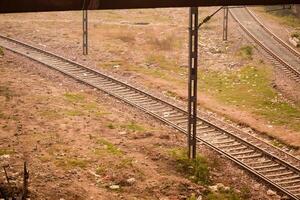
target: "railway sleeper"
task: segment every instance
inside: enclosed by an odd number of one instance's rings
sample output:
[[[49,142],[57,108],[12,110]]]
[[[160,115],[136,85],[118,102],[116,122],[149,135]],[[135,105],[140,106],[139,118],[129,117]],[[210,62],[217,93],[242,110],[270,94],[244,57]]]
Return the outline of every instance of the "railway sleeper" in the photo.
[[[254,153],[255,151],[251,149],[252,150],[241,151],[230,153],[232,156],[244,155],[247,154]]]
[[[220,144],[227,144],[236,142],[236,140],[230,139],[228,140],[221,141],[215,142],[212,143],[215,144],[217,145]]]
[[[217,145],[218,148],[222,149],[231,148],[243,145],[240,143],[236,142],[232,144],[222,145]]]
[[[291,184],[298,183],[300,182],[300,179],[296,179],[294,180],[281,182],[277,182],[277,184],[282,185],[287,185]]]
[[[263,159],[265,160],[251,162],[246,164],[253,166],[261,165],[258,167],[261,167],[266,166],[264,165],[270,163],[274,162],[271,160],[267,160]]]
[[[278,182],[287,181],[285,180],[290,180],[299,179],[300,177],[299,175],[296,175],[292,176],[284,177],[273,179],[271,180],[273,181]],[[293,172],[292,174],[294,174]]]
[[[247,149],[249,148],[245,146],[241,146],[239,147],[227,149],[225,151],[230,153],[231,152],[243,150]]]
[[[276,168],[271,168],[263,170],[256,170],[259,171],[261,173],[265,174],[266,176],[267,173],[271,173],[281,171],[286,170],[286,168],[281,166],[280,166]]]
[[[273,164],[260,166],[254,167],[252,167],[256,170],[260,170],[263,169],[276,167],[281,166],[277,163]]]
[[[264,175],[269,178],[273,178],[278,177],[290,175],[295,173],[291,172],[290,170],[289,172],[285,172],[277,174]]]
[[[243,160],[244,159],[251,159],[255,158],[262,157],[262,154],[260,153],[253,153],[255,154],[251,154],[246,156],[238,156],[235,158]]]

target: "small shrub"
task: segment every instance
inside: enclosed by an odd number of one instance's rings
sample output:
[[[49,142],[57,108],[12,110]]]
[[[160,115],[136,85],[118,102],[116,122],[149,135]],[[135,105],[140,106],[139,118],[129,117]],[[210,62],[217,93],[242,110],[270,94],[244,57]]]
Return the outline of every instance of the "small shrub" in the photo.
[[[171,155],[175,160],[176,161],[178,170],[182,172],[182,173],[186,173],[192,181],[199,184],[203,184],[207,185],[211,182],[210,177],[210,173],[208,164],[207,160],[203,157],[199,155],[198,154],[196,158],[197,159],[193,160],[188,159],[186,150],[177,149],[173,149],[172,151],[171,149]]]
[[[142,126],[134,122],[130,122],[130,123],[123,125],[121,125],[121,128],[123,128],[129,131],[136,132],[146,131],[144,130],[146,129]]]
[[[239,54],[242,58],[247,59],[252,59],[253,51],[253,47],[251,46],[247,46],[249,45],[242,47],[239,49]]]

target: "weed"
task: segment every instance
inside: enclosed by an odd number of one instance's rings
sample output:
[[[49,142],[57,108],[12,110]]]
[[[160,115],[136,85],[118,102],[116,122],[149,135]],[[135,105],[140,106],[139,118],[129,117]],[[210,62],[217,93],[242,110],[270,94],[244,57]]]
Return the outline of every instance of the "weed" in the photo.
[[[15,153],[15,151],[10,149],[0,149],[0,156],[6,155],[10,155]]]
[[[85,168],[87,167],[88,162],[86,160],[75,158],[61,158],[63,159],[58,159],[56,162],[57,166],[61,167],[65,169],[80,168],[84,169]]]
[[[6,99],[6,101],[12,100],[10,99],[14,96],[15,96],[13,92],[6,86],[0,86],[0,96],[4,96]]]
[[[0,47],[0,56],[4,56],[4,51],[2,47]]]
[[[113,155],[117,155],[119,156],[123,154],[123,152],[113,144],[103,139],[99,139],[98,141],[97,139],[97,144],[100,144],[103,148],[104,149],[108,152]],[[100,153],[101,150],[97,149],[96,148],[96,153]]]
[[[253,51],[253,47],[248,45],[246,46],[244,46],[239,49],[239,51],[238,55],[242,57],[244,59],[252,60]]]
[[[166,51],[170,51],[174,49],[175,48],[180,46],[179,39],[173,35],[170,35],[164,38],[150,37],[152,38],[148,40],[148,43],[155,48],[159,50]]]
[[[111,123],[106,126],[110,129],[116,129],[117,127],[113,124]]]
[[[62,118],[62,116],[58,111],[54,110],[45,110],[41,112],[40,111],[40,115],[47,118],[47,119],[51,119],[53,120]]]
[[[300,32],[295,32],[291,34],[291,37],[294,37],[300,39]]]
[[[239,196],[234,190],[230,189],[231,190],[221,190],[217,192],[211,192],[205,196],[205,199],[208,200],[242,200]],[[245,200],[244,198],[243,200]]]
[[[0,111],[0,119],[5,119],[6,117],[6,115]]]
[[[207,160],[203,157],[199,155],[197,157],[195,160],[192,160],[188,159],[186,151],[181,149],[172,149],[170,152],[172,157],[174,158],[177,164],[177,167],[179,171],[188,175],[190,179],[196,183],[200,184],[204,184],[206,185],[210,183],[211,182],[209,168]]]
[[[68,116],[72,116],[70,117],[74,116],[72,117],[77,116],[82,116],[84,113],[82,111],[78,110],[67,110],[69,111],[65,111],[65,114]]]
[[[276,140],[272,140],[271,143],[272,145],[277,147],[282,148],[283,146],[283,145],[280,141]]]
[[[67,101],[74,103],[82,102],[85,98],[82,94],[69,93],[65,93],[64,96]]]
[[[131,122],[127,124],[121,125],[121,128],[123,128],[129,131],[136,132],[140,132],[145,131],[145,128],[142,126],[132,121],[133,122]]]
[[[122,42],[129,43],[134,43],[136,39],[134,35],[135,34],[129,33],[125,34],[123,34],[118,36],[117,38],[121,40]]]

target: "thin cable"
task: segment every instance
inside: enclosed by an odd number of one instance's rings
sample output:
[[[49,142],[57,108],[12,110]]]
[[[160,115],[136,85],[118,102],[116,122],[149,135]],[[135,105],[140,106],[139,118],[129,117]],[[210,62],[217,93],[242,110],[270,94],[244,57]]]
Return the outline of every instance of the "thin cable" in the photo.
[[[224,6],[220,7],[220,8],[210,15],[204,18],[204,20],[198,25],[198,29],[205,23],[209,21],[212,17],[222,9],[225,7]]]

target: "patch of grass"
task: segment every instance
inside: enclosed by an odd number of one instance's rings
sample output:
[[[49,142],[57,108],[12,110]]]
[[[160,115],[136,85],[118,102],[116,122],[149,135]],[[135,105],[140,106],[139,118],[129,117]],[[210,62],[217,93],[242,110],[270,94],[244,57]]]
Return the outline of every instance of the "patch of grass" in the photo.
[[[82,94],[74,93],[66,93],[65,92],[64,97],[67,101],[74,103],[77,103],[82,102],[85,98]]]
[[[53,120],[62,118],[62,116],[58,111],[54,110],[45,110],[41,112],[40,111],[40,115],[48,119],[49,119]]]
[[[282,148],[284,146],[280,141],[276,140],[272,140],[271,143],[272,145],[277,147]]]
[[[11,100],[12,97],[16,95],[6,86],[0,86],[0,96],[2,96],[6,98],[6,102],[7,101]]]
[[[272,10],[276,10],[278,11],[267,12],[268,15],[273,17],[274,18],[282,24],[285,24],[294,28],[296,28],[300,27],[300,19],[289,9],[287,9],[283,10],[282,7],[283,6],[267,6],[266,8],[265,6],[265,11]],[[278,10],[281,9],[282,9],[282,10]]]
[[[141,132],[146,130],[144,126],[143,128],[143,126],[138,124],[135,122],[131,121],[130,123],[122,125],[120,127],[129,131],[136,132]]]
[[[128,33],[126,34],[122,34],[118,35],[118,36],[117,38],[123,42],[127,43],[131,43],[131,44],[135,42],[136,40],[135,35],[132,33]]]
[[[4,51],[2,47],[0,47],[0,56],[4,56]]]
[[[84,169],[85,168],[87,167],[88,163],[88,161],[86,160],[81,159],[77,158],[62,158],[57,160],[56,161],[56,165],[65,169],[80,168]]]
[[[6,115],[0,111],[0,119],[6,119]]]
[[[217,192],[211,192],[204,197],[205,200],[244,200],[246,199],[242,199],[234,190],[230,189],[231,190],[221,190]]]
[[[106,126],[110,129],[116,129],[117,127],[113,124],[111,123]]]
[[[267,66],[261,65],[263,66],[245,66],[238,71],[227,71],[222,73],[211,71],[201,72],[199,73],[200,81],[200,85],[203,85],[202,90],[204,90],[226,104],[235,106],[249,111],[262,116],[273,124],[276,125],[285,125],[297,131],[300,131],[300,106],[291,104],[283,100],[280,95],[272,86],[272,71]]]
[[[101,151],[106,150],[104,151],[108,152],[113,155],[117,155],[118,156],[123,155],[123,152],[117,147],[113,144],[106,140],[102,139],[98,139],[97,142],[97,144],[100,144],[102,148],[103,149],[96,149],[96,151],[94,151],[98,154],[101,154]]]
[[[253,52],[253,47],[248,45],[244,46],[239,49],[238,55],[244,59],[252,60]]]
[[[170,35],[164,38],[160,38],[153,36],[150,40],[149,38],[148,43],[156,49],[164,51],[170,51],[178,47],[180,47],[180,39],[177,37],[173,35]]]
[[[185,174],[194,182],[199,184],[203,184],[207,185],[211,182],[210,177],[209,165],[207,160],[203,157],[199,155],[197,155],[197,159],[193,160],[188,159],[186,151],[181,149],[172,149],[170,152],[172,158],[175,159],[177,169],[181,172]]]
[[[74,117],[77,116],[81,116],[85,114],[81,111],[79,110],[67,110],[69,111],[65,111],[65,114],[68,116]]]
[[[295,32],[291,34],[291,37],[294,37],[300,40],[300,32]]]
[[[171,91],[168,90],[165,94],[170,97],[174,97],[173,98],[177,96],[177,94],[175,92]]]
[[[6,155],[10,155],[15,153],[15,151],[11,149],[0,149],[0,156]]]

